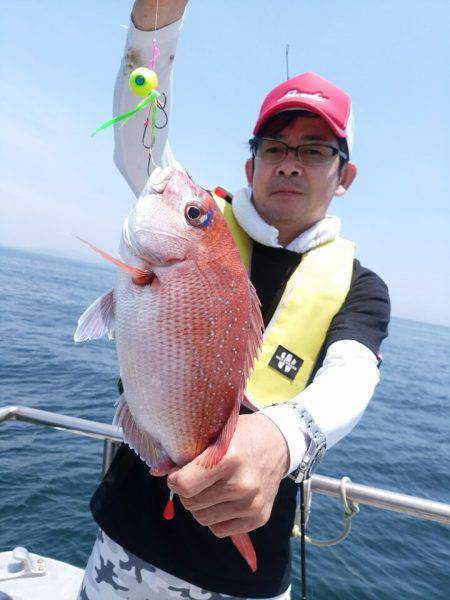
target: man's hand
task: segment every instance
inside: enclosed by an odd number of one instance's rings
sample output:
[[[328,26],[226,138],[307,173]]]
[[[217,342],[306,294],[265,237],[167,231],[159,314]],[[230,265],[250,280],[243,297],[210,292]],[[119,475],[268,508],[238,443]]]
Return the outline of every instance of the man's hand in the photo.
[[[218,465],[210,469],[206,469],[197,465],[195,460],[168,476],[168,486],[178,495],[185,508],[190,511],[198,522],[202,525],[208,526],[215,535],[220,538],[236,534],[248,532],[263,525],[268,521],[279,485],[289,466],[289,450],[283,435],[272,421],[263,415],[257,413],[250,415],[241,415],[227,452]]]
[[[160,29],[180,19],[183,14],[188,0],[136,0],[133,7],[131,15],[134,24],[136,28],[146,31],[153,31],[155,28]]]

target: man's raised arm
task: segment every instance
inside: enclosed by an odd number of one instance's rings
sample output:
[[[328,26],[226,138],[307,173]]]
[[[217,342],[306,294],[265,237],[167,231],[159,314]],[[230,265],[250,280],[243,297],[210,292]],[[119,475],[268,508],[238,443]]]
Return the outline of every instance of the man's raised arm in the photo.
[[[140,66],[148,66],[151,58],[153,39],[156,39],[161,55],[156,61],[155,66],[159,81],[158,90],[166,95],[167,99],[165,110],[169,120],[165,128],[155,130],[154,160],[158,166],[175,166],[180,168],[172,154],[168,141],[168,129],[170,122],[172,79],[172,67],[181,24],[181,18],[188,0],[136,0],[132,10],[131,19],[123,57],[116,80],[113,111],[114,115],[122,114],[134,108],[140,100],[129,88],[128,81],[131,71]],[[114,160],[119,170],[137,197],[140,194],[147,180],[148,149],[143,146],[142,139],[145,115],[140,113],[123,125],[115,124],[115,141]],[[161,120],[160,113],[156,121]]]

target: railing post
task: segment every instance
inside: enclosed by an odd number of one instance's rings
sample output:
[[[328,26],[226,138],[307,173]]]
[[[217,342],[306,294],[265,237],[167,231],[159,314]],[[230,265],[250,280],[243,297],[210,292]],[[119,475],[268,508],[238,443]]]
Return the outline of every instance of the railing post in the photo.
[[[103,454],[103,458],[102,473],[104,477],[109,468],[119,447],[120,444],[109,439],[104,440]]]

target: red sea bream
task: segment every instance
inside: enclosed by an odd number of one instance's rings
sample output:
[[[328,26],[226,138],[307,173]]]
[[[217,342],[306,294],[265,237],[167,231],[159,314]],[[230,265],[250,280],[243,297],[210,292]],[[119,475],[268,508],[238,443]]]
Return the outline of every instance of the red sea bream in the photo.
[[[246,381],[261,342],[262,322],[258,300],[222,214],[211,196],[191,181],[187,175],[174,169],[156,169],[123,226],[120,252],[123,262],[104,255],[121,267],[114,289],[102,296],[80,317],[74,341],[93,339],[108,334],[116,340],[118,360],[124,391],[117,409],[115,422],[123,428],[124,440],[155,472],[166,472],[175,465],[181,467],[202,455],[199,465],[211,469],[225,454],[236,426]],[[233,541],[252,569],[256,570],[256,559],[248,534],[232,536]]]

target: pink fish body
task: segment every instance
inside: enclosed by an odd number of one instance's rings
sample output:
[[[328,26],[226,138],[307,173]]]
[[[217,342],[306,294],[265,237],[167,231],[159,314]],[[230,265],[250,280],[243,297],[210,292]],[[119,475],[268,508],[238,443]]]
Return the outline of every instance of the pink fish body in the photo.
[[[261,342],[262,322],[257,296],[250,282],[224,218],[212,197],[192,182],[184,173],[172,169],[158,170],[151,176],[152,193],[144,192],[124,223],[120,250],[128,269],[119,272],[114,290],[98,299],[80,318],[75,340],[91,339],[107,333],[114,334],[124,393],[117,410],[115,420],[123,429],[124,439],[155,472],[168,470],[172,465],[183,466],[204,452],[200,465],[209,468],[218,463],[225,454],[235,429],[247,378]],[[252,568],[256,570],[256,558],[247,534],[231,537]]]

